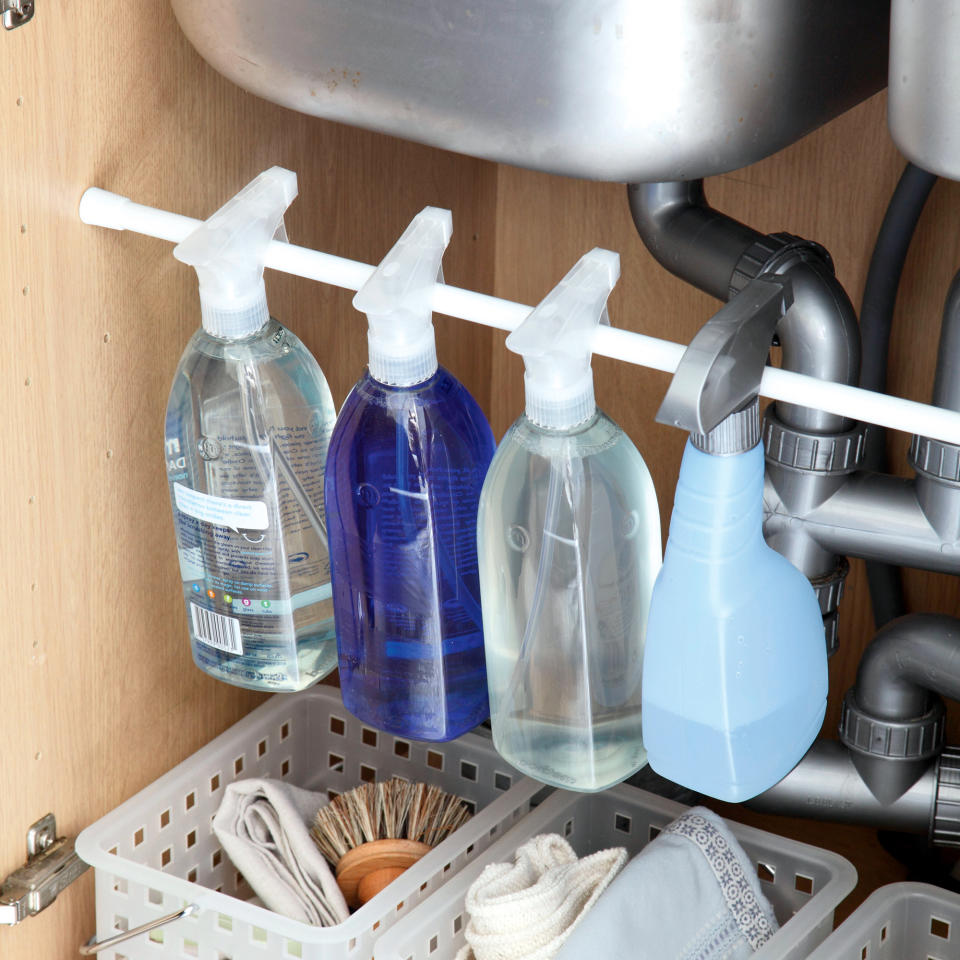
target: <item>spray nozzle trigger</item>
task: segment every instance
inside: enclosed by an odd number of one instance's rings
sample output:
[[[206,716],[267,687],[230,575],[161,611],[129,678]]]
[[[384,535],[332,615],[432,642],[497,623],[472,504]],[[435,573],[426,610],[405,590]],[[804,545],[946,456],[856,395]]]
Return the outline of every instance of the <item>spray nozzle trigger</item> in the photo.
[[[620,275],[620,256],[612,251],[595,248],[582,257],[563,279],[506,339],[507,347],[525,358],[526,416],[541,426],[558,429],[573,426],[591,417],[595,409],[591,364],[593,336],[599,323],[609,324],[606,302]]]
[[[263,276],[266,250],[273,238],[287,239],[282,216],[297,194],[297,177],[295,172],[276,166],[261,173],[184,240],[175,247],[173,253],[178,260],[195,267],[199,278],[203,327],[211,334],[228,338],[240,338],[255,332],[269,319]]]
[[[762,274],[752,281],[702,326],[686,349],[656,416],[657,422],[680,427],[700,436],[710,433],[728,417],[758,395],[772,340],[777,327],[794,300],[789,278]]]
[[[441,261],[452,234],[452,216],[451,211],[427,206],[413,220],[352,301],[353,306],[368,316],[368,341],[370,353],[370,374],[378,381],[395,386],[408,386],[430,379],[437,367],[432,318],[432,303],[435,284],[443,281]]]

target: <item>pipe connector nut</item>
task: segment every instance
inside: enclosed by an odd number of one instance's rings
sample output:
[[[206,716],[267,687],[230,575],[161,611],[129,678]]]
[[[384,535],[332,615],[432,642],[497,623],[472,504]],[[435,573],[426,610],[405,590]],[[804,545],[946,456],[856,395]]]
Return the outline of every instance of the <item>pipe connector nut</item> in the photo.
[[[937,773],[936,794],[929,840],[936,846],[960,847],[960,747],[947,746],[942,750]]]
[[[869,425],[858,421],[850,430],[839,434],[826,435],[810,433],[798,430],[785,424],[777,418],[771,405],[766,409],[763,425],[763,437],[767,460],[792,469],[830,475],[841,475],[855,471],[863,464]]]
[[[866,715],[857,705],[853,688],[846,695],[843,702],[840,723],[840,739],[852,752],[867,756],[898,760],[927,760],[938,754],[944,744],[945,712],[943,702],[935,697],[932,707],[921,717],[906,721],[888,721]]]
[[[844,592],[845,581],[849,573],[850,565],[846,557],[837,557],[837,563],[833,571],[810,581],[817,596],[821,612],[824,617],[837,611]]]
[[[960,446],[922,436],[915,435],[912,440],[908,456],[911,466],[917,471],[934,478],[954,483],[960,483]]]
[[[730,278],[728,299],[732,299],[752,281],[764,273],[776,273],[789,259],[815,259],[823,261],[833,273],[833,262],[828,251],[818,243],[804,239],[788,233],[781,232],[767,235],[759,238],[742,254]]]
[[[810,580],[817,597],[823,619],[827,656],[831,657],[839,650],[838,619],[838,607],[843,595],[846,577],[849,573],[850,566],[847,557],[837,557],[837,564],[829,574]]]

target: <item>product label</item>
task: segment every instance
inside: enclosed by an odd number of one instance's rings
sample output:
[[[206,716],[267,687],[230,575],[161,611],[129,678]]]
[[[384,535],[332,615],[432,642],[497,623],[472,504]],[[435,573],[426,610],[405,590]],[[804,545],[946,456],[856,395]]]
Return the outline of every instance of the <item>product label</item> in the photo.
[[[195,603],[190,602],[190,610],[195,636],[197,640],[207,645],[229,653],[238,655],[243,653],[240,624],[237,619],[214,613],[201,607]]]
[[[200,520],[235,530],[243,529],[266,530],[269,525],[266,505],[263,501],[231,499],[209,495],[195,490],[176,482],[173,484],[176,506],[182,513]]]
[[[233,676],[249,683],[290,683],[309,662],[311,646],[333,616],[326,537],[323,519],[323,467],[332,420],[325,409],[313,409],[282,393],[290,387],[285,377],[270,379],[266,370],[262,382],[263,418],[245,425],[242,391],[234,387],[233,374],[214,381],[209,394],[200,400],[184,390],[172,403],[166,420],[165,455],[195,662],[218,676]],[[284,425],[269,423],[271,417],[283,413]]]

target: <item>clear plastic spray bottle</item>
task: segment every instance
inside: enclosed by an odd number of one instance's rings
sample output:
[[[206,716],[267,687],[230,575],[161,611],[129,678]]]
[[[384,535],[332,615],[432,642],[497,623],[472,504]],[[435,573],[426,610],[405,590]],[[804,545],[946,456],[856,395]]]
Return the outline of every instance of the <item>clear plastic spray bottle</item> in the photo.
[[[323,472],[335,413],[328,385],[317,363],[300,341],[269,315],[263,279],[265,250],[276,233],[284,238],[282,217],[297,192],[295,173],[276,167],[266,170],[174,249],[174,256],[198,270],[202,325],[189,342],[176,372],[166,413],[165,454],[193,657],[197,666],[216,678],[243,687],[275,691],[297,691],[321,679],[337,665],[323,499]]]
[[[491,429],[474,398],[445,368],[438,366],[432,321],[432,296],[442,257],[452,232],[451,212],[429,207],[419,214],[357,295],[353,305],[368,316],[369,368],[346,399],[332,439],[326,474],[326,496],[342,694],[345,706],[360,719],[385,731],[418,740],[441,741],[452,739],[486,719],[488,712],[476,546],[478,497],[495,446]]]
[[[509,428],[494,457],[482,493],[478,529],[488,683],[494,744],[502,756],[517,768],[542,782],[573,790],[600,791],[626,778],[647,762],[641,735],[641,674],[645,626],[652,587],[661,563],[660,521],[655,491],[648,469],[632,442],[595,404],[591,361],[593,333],[605,315],[605,303],[619,275],[619,255],[597,248],[586,255],[505,342],[525,359],[526,412]]]

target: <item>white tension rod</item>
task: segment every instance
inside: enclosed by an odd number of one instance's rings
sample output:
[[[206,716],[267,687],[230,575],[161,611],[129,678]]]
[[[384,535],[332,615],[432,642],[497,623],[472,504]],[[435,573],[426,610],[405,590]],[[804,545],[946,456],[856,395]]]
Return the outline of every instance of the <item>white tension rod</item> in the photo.
[[[763,396],[960,445],[960,413],[767,366],[762,377],[760,392]],[[135,232],[178,244],[204,222],[133,202],[128,198],[97,188],[88,188],[80,199],[79,216],[84,223]],[[375,270],[374,266],[274,240],[268,248],[265,267],[357,291]],[[515,329],[533,307],[444,284],[437,284],[432,305],[435,312],[507,331]],[[593,353],[671,373],[675,372],[685,349],[684,345],[612,327],[600,326],[594,336]]]

